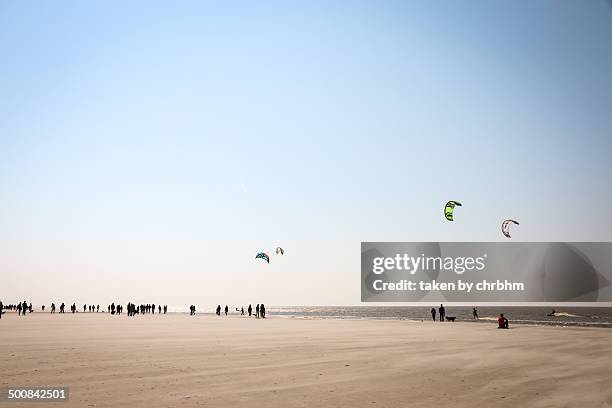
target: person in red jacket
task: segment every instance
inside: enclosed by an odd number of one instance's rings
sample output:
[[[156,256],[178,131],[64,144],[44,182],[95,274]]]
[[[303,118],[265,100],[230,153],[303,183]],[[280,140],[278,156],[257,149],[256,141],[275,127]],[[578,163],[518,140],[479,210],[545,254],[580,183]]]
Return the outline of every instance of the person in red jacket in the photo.
[[[503,329],[508,329],[509,327],[508,319],[504,317],[503,312],[498,319],[498,328]]]

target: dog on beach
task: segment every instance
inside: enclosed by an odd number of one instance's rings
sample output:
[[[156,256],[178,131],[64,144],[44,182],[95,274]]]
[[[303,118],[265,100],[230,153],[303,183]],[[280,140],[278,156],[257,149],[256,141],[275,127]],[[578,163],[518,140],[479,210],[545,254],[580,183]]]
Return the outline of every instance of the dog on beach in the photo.
[[[455,322],[456,317],[454,316],[446,316],[446,320],[450,322]]]

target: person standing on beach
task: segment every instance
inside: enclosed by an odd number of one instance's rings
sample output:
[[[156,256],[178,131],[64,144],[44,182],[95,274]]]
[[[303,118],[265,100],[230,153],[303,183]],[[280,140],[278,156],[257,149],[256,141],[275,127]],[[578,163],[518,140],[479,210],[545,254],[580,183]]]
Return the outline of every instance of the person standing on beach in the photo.
[[[52,314],[55,313],[55,305],[53,302],[51,305],[51,312]]]
[[[434,322],[436,321],[436,310],[433,306],[430,312],[431,312],[431,315]]]
[[[258,303],[256,306],[256,316],[254,316],[258,319],[260,315],[260,307]]]
[[[445,309],[443,305],[444,304],[440,304],[439,311],[438,309],[440,322],[442,322],[444,321],[445,313]]]
[[[60,312],[61,314],[65,314],[65,303],[62,302],[61,306],[60,304]]]
[[[164,305],[163,312],[165,315],[167,312],[168,306],[166,305]]]
[[[248,316],[251,317],[252,315],[252,307],[250,303],[247,310],[248,310]]]
[[[17,306],[18,315],[21,315],[21,303],[18,303]]]
[[[2,301],[0,301],[0,320],[3,313],[4,313],[3,310],[4,307]]]
[[[228,314],[228,309],[229,311],[227,304],[224,309],[225,315],[226,317]]]
[[[28,306],[25,300],[24,300],[22,304],[22,316],[25,316],[26,314],[27,309],[28,311]]]
[[[266,313],[264,304],[261,304],[260,307],[260,314],[261,318],[265,318],[265,313]]]
[[[42,310],[44,313],[45,307],[45,305],[42,305]]]
[[[241,307],[241,315],[244,316],[245,314],[244,309],[245,308]]]
[[[473,319],[478,320],[479,320],[478,312],[476,308],[474,306],[473,311]]]

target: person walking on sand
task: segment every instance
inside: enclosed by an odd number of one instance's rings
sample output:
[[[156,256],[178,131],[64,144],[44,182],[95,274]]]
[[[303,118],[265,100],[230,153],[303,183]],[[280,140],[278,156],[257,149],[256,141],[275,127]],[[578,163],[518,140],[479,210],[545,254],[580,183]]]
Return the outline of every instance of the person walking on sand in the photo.
[[[62,302],[61,306],[60,304],[60,312],[61,314],[65,314],[65,303]]]
[[[478,312],[476,308],[474,306],[473,311],[473,319],[478,320],[479,320]]]
[[[248,316],[251,317],[252,315],[252,307],[250,303],[247,310],[248,312]]]
[[[56,312],[55,311],[56,308],[54,303],[52,303],[51,306],[51,312],[52,314]]]
[[[221,311],[221,307],[219,304],[216,309],[216,315],[219,316],[220,316]]]
[[[229,311],[227,304],[224,309],[225,315],[226,317],[228,314],[228,309]]]
[[[245,314],[244,308],[242,306],[241,308],[241,315],[244,316]]]
[[[432,319],[435,323],[436,319],[436,310],[433,306],[431,310],[430,312],[431,312]]]
[[[258,303],[256,306],[256,316],[254,316],[258,319],[260,316],[260,307]]]
[[[18,303],[17,306],[18,316],[21,315],[21,310],[22,306],[21,303]]]
[[[265,314],[266,312],[264,304],[261,304],[260,307],[260,314],[261,318],[265,318]]]
[[[439,311],[438,309],[439,314],[439,318],[440,322],[442,322],[444,321],[445,313],[445,309],[443,305],[444,304],[440,304]]]

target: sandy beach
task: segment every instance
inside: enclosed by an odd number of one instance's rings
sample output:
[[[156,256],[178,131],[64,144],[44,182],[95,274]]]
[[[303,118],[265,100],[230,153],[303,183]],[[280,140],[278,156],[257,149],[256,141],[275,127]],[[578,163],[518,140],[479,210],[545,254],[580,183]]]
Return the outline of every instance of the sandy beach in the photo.
[[[262,320],[235,317],[223,318],[185,315],[114,317],[103,314],[54,315],[37,313],[22,317],[7,312],[0,321],[1,367],[0,387],[70,387],[70,400],[53,406],[96,407],[400,407],[612,407],[612,364],[612,331],[606,329],[516,326],[509,330],[496,330],[494,325],[395,321],[296,319],[273,318]]]

